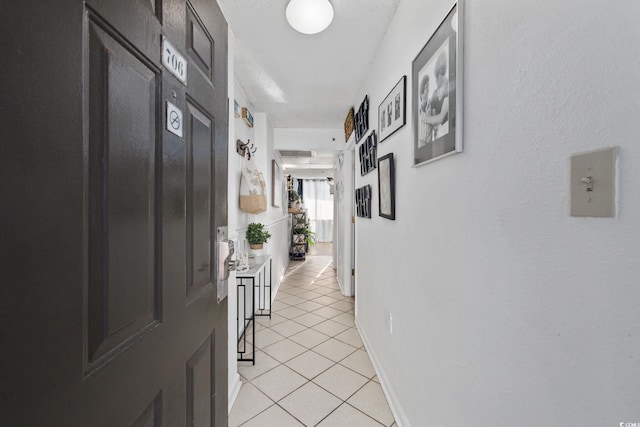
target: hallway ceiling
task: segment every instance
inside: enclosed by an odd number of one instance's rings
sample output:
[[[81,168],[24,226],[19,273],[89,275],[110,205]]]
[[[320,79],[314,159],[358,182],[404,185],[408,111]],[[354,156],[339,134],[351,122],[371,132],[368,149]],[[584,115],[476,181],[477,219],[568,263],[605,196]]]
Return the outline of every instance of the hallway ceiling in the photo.
[[[289,0],[218,0],[234,35],[233,42],[235,74],[239,84],[257,112],[267,112],[275,128],[342,128],[346,116],[359,89],[397,7],[399,0],[331,0],[335,13],[333,23],[324,31],[315,35],[307,35],[299,33],[290,27],[285,17],[285,10]]]

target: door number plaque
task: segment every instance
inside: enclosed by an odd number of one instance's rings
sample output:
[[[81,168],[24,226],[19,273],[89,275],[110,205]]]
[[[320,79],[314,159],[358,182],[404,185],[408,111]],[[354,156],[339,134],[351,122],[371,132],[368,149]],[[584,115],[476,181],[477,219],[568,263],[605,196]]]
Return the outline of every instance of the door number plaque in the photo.
[[[168,100],[166,103],[166,129],[170,132],[180,137],[184,136],[183,135],[183,115],[181,110],[170,102]]]
[[[163,38],[162,49],[162,63],[169,71],[185,85],[187,84],[187,61],[178,51],[173,45]]]

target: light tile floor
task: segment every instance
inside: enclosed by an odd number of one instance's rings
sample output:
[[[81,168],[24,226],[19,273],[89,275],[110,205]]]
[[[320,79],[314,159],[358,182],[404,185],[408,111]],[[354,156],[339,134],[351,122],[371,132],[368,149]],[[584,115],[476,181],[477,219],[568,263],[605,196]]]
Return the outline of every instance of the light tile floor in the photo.
[[[256,317],[256,363],[238,362],[239,370],[243,384],[230,416],[229,427],[290,427],[298,426],[341,427],[365,427],[396,426],[383,392],[354,323],[353,299],[341,295],[329,256],[309,256],[306,261],[291,261],[273,305],[272,319]]]

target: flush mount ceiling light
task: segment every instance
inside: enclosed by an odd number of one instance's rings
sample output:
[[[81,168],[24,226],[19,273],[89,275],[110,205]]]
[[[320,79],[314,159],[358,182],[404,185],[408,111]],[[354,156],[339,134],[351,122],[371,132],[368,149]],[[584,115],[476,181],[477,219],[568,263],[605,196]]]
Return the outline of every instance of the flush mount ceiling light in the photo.
[[[291,0],[286,9],[286,16],[289,23],[295,30],[305,34],[315,34],[320,32],[327,28],[333,20],[334,14],[333,8],[329,0]]]

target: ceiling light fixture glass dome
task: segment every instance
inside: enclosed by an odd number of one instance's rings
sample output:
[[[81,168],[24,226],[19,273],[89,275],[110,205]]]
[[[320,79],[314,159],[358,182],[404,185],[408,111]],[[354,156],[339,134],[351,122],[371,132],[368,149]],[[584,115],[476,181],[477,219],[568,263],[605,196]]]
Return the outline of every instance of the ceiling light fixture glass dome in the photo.
[[[290,25],[299,32],[306,34],[316,34],[326,29],[332,22],[334,15],[333,5],[327,0],[291,0],[286,9],[286,17]]]

